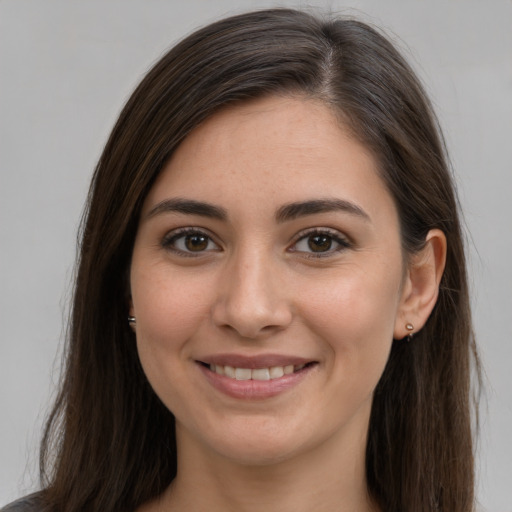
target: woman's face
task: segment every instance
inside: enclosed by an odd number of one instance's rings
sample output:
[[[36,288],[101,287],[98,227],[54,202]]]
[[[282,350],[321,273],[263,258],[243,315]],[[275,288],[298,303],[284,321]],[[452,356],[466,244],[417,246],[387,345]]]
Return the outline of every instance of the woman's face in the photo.
[[[342,128],[325,106],[312,100],[272,97],[237,105],[215,114],[187,137],[162,172],[145,201],[136,238],[131,269],[131,312],[136,318],[137,345],[143,368],[155,392],[176,417],[178,444],[192,446],[215,457],[220,456],[247,463],[260,464],[290,458],[320,446],[364,445],[373,392],[387,361],[391,343],[406,321],[401,313],[403,268],[397,213],[392,198],[378,175],[374,158]]]

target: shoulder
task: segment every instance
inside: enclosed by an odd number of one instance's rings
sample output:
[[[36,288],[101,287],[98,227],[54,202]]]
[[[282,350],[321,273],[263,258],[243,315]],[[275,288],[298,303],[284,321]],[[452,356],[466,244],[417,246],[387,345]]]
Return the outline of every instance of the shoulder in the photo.
[[[0,509],[0,512],[42,512],[43,508],[42,506],[40,493],[34,493],[9,504],[4,507]]]

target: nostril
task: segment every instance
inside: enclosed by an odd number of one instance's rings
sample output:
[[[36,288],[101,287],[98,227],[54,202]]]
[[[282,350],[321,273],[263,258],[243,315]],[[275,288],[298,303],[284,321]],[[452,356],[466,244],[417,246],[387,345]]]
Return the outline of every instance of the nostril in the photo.
[[[285,288],[279,286],[270,269],[271,263],[264,261],[259,256],[255,262],[254,254],[250,255],[240,255],[240,260],[230,275],[226,275],[220,284],[216,300],[212,307],[211,314],[214,322],[219,328],[235,330],[240,337],[250,340],[272,333],[289,325],[292,318],[290,307]]]

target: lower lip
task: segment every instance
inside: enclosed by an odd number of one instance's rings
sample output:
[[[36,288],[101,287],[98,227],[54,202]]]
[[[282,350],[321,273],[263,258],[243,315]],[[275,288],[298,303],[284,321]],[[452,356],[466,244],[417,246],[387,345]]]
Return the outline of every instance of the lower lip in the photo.
[[[212,386],[223,393],[233,398],[249,400],[260,400],[270,398],[278,395],[292,388],[300,383],[313,369],[317,365],[309,365],[298,371],[275,379],[267,380],[238,380],[217,374],[198,362],[198,365],[203,374]]]

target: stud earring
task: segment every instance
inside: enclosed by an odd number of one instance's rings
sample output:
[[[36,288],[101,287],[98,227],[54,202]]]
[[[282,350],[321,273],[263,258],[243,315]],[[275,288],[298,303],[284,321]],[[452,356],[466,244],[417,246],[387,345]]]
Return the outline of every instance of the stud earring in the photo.
[[[409,323],[407,323],[405,327],[406,327],[407,331],[409,331],[408,336],[407,334],[406,339],[409,343],[413,337],[414,333],[413,334],[414,328],[413,324]]]
[[[128,316],[127,319],[129,324],[133,327],[135,326],[136,322],[136,318],[133,316]]]

